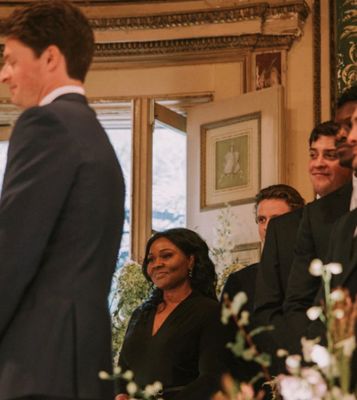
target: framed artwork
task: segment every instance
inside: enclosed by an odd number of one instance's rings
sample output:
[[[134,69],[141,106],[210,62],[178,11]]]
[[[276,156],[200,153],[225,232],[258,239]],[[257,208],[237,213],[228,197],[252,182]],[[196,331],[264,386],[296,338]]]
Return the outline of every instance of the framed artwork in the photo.
[[[252,71],[252,75],[253,79],[252,86],[255,90],[259,90],[270,87],[281,85],[285,86],[286,82],[286,50],[281,50],[279,51],[267,51],[253,54]]]
[[[200,202],[201,210],[222,207],[225,203],[236,204],[242,204],[254,201],[255,194],[259,191],[261,179],[260,173],[261,155],[260,147],[261,139],[261,114],[257,112],[201,125],[201,173]]]
[[[261,243],[259,242],[255,242],[253,243],[249,243],[237,245],[231,250],[234,255],[236,262],[245,266],[250,265],[256,263],[260,261],[261,253]]]

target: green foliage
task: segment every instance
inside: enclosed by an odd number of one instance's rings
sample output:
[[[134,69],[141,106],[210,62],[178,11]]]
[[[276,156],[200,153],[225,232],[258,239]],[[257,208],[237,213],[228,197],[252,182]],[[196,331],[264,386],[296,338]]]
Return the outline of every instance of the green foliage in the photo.
[[[112,328],[113,350],[113,358],[116,360],[121,349],[128,323],[133,311],[142,303],[147,299],[150,293],[150,285],[146,280],[142,272],[141,265],[131,260],[115,273],[113,278],[112,301],[111,305],[112,313]]]

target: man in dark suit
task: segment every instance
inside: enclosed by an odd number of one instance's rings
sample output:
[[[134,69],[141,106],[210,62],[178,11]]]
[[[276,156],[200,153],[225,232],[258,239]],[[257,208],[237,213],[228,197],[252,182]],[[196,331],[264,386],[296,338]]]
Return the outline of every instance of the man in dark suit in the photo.
[[[308,269],[311,261],[316,257],[325,262],[332,227],[336,220],[340,218],[343,214],[356,207],[357,182],[354,176],[353,185],[349,183],[318,200],[307,205],[304,210],[297,236],[294,259],[289,277],[283,309],[291,330],[290,341],[290,351],[295,352],[300,351],[300,339],[306,332],[309,321],[306,315],[306,311],[313,303],[320,285],[320,280],[310,274]],[[357,103],[357,86],[353,86],[340,97],[335,120],[345,126],[345,134],[348,133],[349,124],[345,122],[349,120]],[[343,165],[347,165],[351,163],[346,159]]]
[[[254,319],[257,326],[274,325],[274,331],[264,334],[265,340],[260,344],[264,349],[274,355],[277,348],[289,348],[291,335],[286,335],[286,321],[283,317],[283,306],[289,274],[294,255],[294,248],[299,224],[304,210],[301,208],[295,211],[274,219],[269,226],[266,239],[266,245],[263,252],[259,270],[257,275]],[[340,166],[336,153],[335,138],[340,129],[340,125],[331,121],[327,121],[316,126],[310,134],[309,143],[310,160],[308,169],[313,189],[318,196],[322,197],[351,180],[351,170]]]
[[[263,245],[264,245],[267,228],[271,220],[279,216],[304,206],[304,200],[296,190],[289,185],[281,184],[270,186],[260,190],[256,196],[255,201],[255,205],[256,221],[260,238]],[[243,308],[251,313],[253,312],[255,293],[255,283],[257,271],[259,270],[259,263],[255,263],[231,274],[228,278],[222,292],[222,297],[226,293],[231,301],[237,293],[241,291],[247,293],[248,300]]]
[[[282,184],[267,187],[259,191],[255,199],[255,207],[256,219],[259,235],[262,243],[264,243],[268,225],[278,216],[304,206],[304,200],[296,190],[290,186]],[[248,311],[252,316],[255,296],[255,284],[257,271],[259,270],[259,263],[255,263],[244,268],[229,275],[222,292],[222,302],[227,295],[231,301],[238,292],[245,292],[248,298],[247,303],[244,304],[241,311]],[[232,375],[241,381],[249,381],[259,373],[262,369],[254,362],[247,362],[238,358],[232,358],[230,368]],[[237,328],[234,323],[228,326],[231,333],[231,341],[235,341],[236,332]],[[261,387],[262,382],[258,381],[256,385],[258,391]],[[249,324],[248,330],[254,329],[254,324]]]
[[[84,97],[83,83],[94,52],[94,37],[88,21],[78,9],[65,1],[45,1],[31,4],[14,12],[2,25],[2,32],[5,37],[4,62],[0,75],[0,80],[9,86],[13,103],[25,109],[16,123],[10,140],[0,208],[0,399],[26,398],[39,399],[108,399],[113,397],[112,387],[98,378],[98,371],[111,369],[111,331],[107,300],[121,237],[124,212],[124,185],[122,173],[114,152],[103,129]]]

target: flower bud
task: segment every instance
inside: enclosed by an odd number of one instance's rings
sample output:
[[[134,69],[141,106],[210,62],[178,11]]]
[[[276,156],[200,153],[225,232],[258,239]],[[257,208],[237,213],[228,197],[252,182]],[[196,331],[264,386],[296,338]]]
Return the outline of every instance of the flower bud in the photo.
[[[314,307],[310,307],[306,312],[307,315],[309,319],[313,321],[314,320],[318,319],[322,313],[322,308],[318,306],[312,306]]]
[[[322,261],[318,259],[313,259],[315,260],[312,260],[309,267],[309,271],[311,275],[316,276],[321,276],[323,271],[323,265]]]

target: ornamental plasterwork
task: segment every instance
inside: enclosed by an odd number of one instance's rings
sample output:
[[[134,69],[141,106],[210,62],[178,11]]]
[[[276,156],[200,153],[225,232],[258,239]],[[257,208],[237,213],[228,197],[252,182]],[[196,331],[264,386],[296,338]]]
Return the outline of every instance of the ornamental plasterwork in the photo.
[[[270,49],[289,49],[295,40],[301,36],[304,23],[310,11],[308,6],[304,0],[294,0],[281,3],[276,1],[251,3],[247,2],[228,7],[215,7],[196,10],[189,10],[177,12],[158,12],[156,8],[154,13],[134,16],[129,14],[123,16],[119,2],[114,6],[101,6],[99,17],[93,17],[96,13],[95,4],[87,7],[88,16],[96,36],[96,47],[95,62],[98,66],[103,63],[115,63],[118,67],[130,64],[135,65],[144,62],[148,63],[178,61],[201,59],[211,56],[219,57],[219,54],[233,52],[235,56],[244,56],[248,51]],[[140,5],[139,5],[134,10],[137,15]]]
[[[253,50],[257,48],[290,48],[295,38],[290,35],[278,36],[257,34],[259,35],[249,35],[222,37],[211,37],[192,39],[169,40],[153,42],[132,42],[96,44],[96,57],[114,57],[119,54],[123,58],[131,56],[141,56],[166,55],[171,54],[171,55],[205,51],[225,50],[230,49]]]

